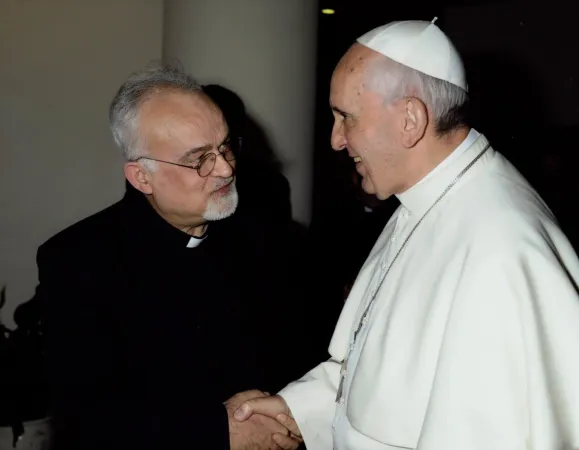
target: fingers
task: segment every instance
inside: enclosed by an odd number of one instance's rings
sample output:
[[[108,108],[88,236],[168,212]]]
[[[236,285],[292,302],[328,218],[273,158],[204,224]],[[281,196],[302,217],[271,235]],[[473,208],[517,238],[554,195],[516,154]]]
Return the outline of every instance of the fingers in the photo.
[[[293,450],[297,449],[301,442],[301,440],[284,435],[279,433],[275,433],[272,437],[274,441],[281,449],[286,450]]]
[[[268,397],[270,394],[257,390],[250,390],[242,392],[235,395],[226,401],[225,404],[231,405],[235,405],[237,410],[237,405],[241,405],[244,402],[256,398]]]
[[[257,398],[246,401],[238,408],[234,415],[235,420],[240,421],[244,421],[250,418],[254,414],[260,414],[275,419],[280,414],[288,414],[289,410],[286,403],[281,397],[276,395],[276,396]]]
[[[301,433],[299,429],[295,420],[291,417],[286,414],[281,413],[276,416],[276,420],[281,424],[287,428],[291,433],[299,438],[302,438]]]
[[[257,398],[269,397],[271,395],[267,392],[263,392],[259,390],[250,390],[237,394],[237,396],[243,397],[239,400],[248,400],[252,399]]]

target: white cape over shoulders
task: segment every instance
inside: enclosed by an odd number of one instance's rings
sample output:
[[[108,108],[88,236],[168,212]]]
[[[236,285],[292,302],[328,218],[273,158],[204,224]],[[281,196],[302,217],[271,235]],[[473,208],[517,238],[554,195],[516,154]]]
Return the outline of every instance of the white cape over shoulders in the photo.
[[[520,174],[500,154],[490,149],[425,218],[392,268],[381,289],[369,321],[367,333],[350,386],[346,411],[353,432],[382,444],[384,448],[404,448],[430,450],[536,450],[579,449],[579,260],[548,208]],[[332,425],[340,367],[365,305],[363,301],[372,271],[390,236],[388,226],[377,242],[360,273],[341,314],[329,350],[332,358],[281,391],[297,420],[309,450],[329,450],[334,448]],[[467,151],[415,191],[400,196],[401,204],[418,218],[458,174],[488,143],[482,135]]]

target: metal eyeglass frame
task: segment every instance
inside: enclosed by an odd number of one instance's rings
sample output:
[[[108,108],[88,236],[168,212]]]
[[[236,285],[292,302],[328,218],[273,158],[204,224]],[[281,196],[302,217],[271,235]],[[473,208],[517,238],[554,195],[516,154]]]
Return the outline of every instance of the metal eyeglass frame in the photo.
[[[197,171],[198,175],[204,178],[210,175],[214,169],[216,161],[218,156],[222,156],[227,163],[236,160],[237,156],[236,154],[241,150],[242,138],[237,137],[238,146],[235,152],[233,149],[230,141],[227,141],[220,146],[217,153],[213,152],[209,152],[202,156],[197,164],[191,165],[184,164],[142,156],[135,159],[132,161],[137,162],[143,159],[164,163]],[[206,174],[202,174],[201,170],[207,161],[211,161],[211,167]],[[230,155],[224,155],[228,149],[230,151]],[[224,146],[226,148],[221,150]],[[230,156],[228,160],[228,156]]]

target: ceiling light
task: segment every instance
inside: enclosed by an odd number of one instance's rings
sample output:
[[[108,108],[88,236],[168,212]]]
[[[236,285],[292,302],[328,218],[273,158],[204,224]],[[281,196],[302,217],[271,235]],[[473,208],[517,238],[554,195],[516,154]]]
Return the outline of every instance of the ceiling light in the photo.
[[[335,10],[331,9],[322,9],[322,14],[330,15],[335,14]]]

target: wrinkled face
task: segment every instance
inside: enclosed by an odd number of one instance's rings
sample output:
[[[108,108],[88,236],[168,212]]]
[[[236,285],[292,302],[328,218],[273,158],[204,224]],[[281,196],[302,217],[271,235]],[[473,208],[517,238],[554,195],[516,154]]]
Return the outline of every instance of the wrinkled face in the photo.
[[[139,115],[139,134],[150,158],[195,167],[205,155],[212,152],[216,155],[214,168],[206,177],[202,177],[196,170],[160,162],[154,162],[155,170],[148,173],[152,201],[157,210],[168,220],[177,225],[190,225],[209,220],[218,220],[233,214],[237,206],[238,200],[234,175],[235,161],[228,157],[228,129],[220,110],[202,93],[194,94],[174,91],[157,94],[143,103]]]
[[[331,143],[334,151],[346,150],[355,162],[357,170],[363,178],[362,187],[365,192],[376,195],[383,200],[402,189],[404,150],[400,143],[401,108],[398,101],[387,105],[384,95],[375,88],[377,83],[373,79],[375,58],[381,57],[371,50],[361,45],[355,44],[344,56],[336,68],[332,77],[330,92],[330,104],[334,117],[334,125],[332,130]],[[377,80],[383,84],[385,80]]]

